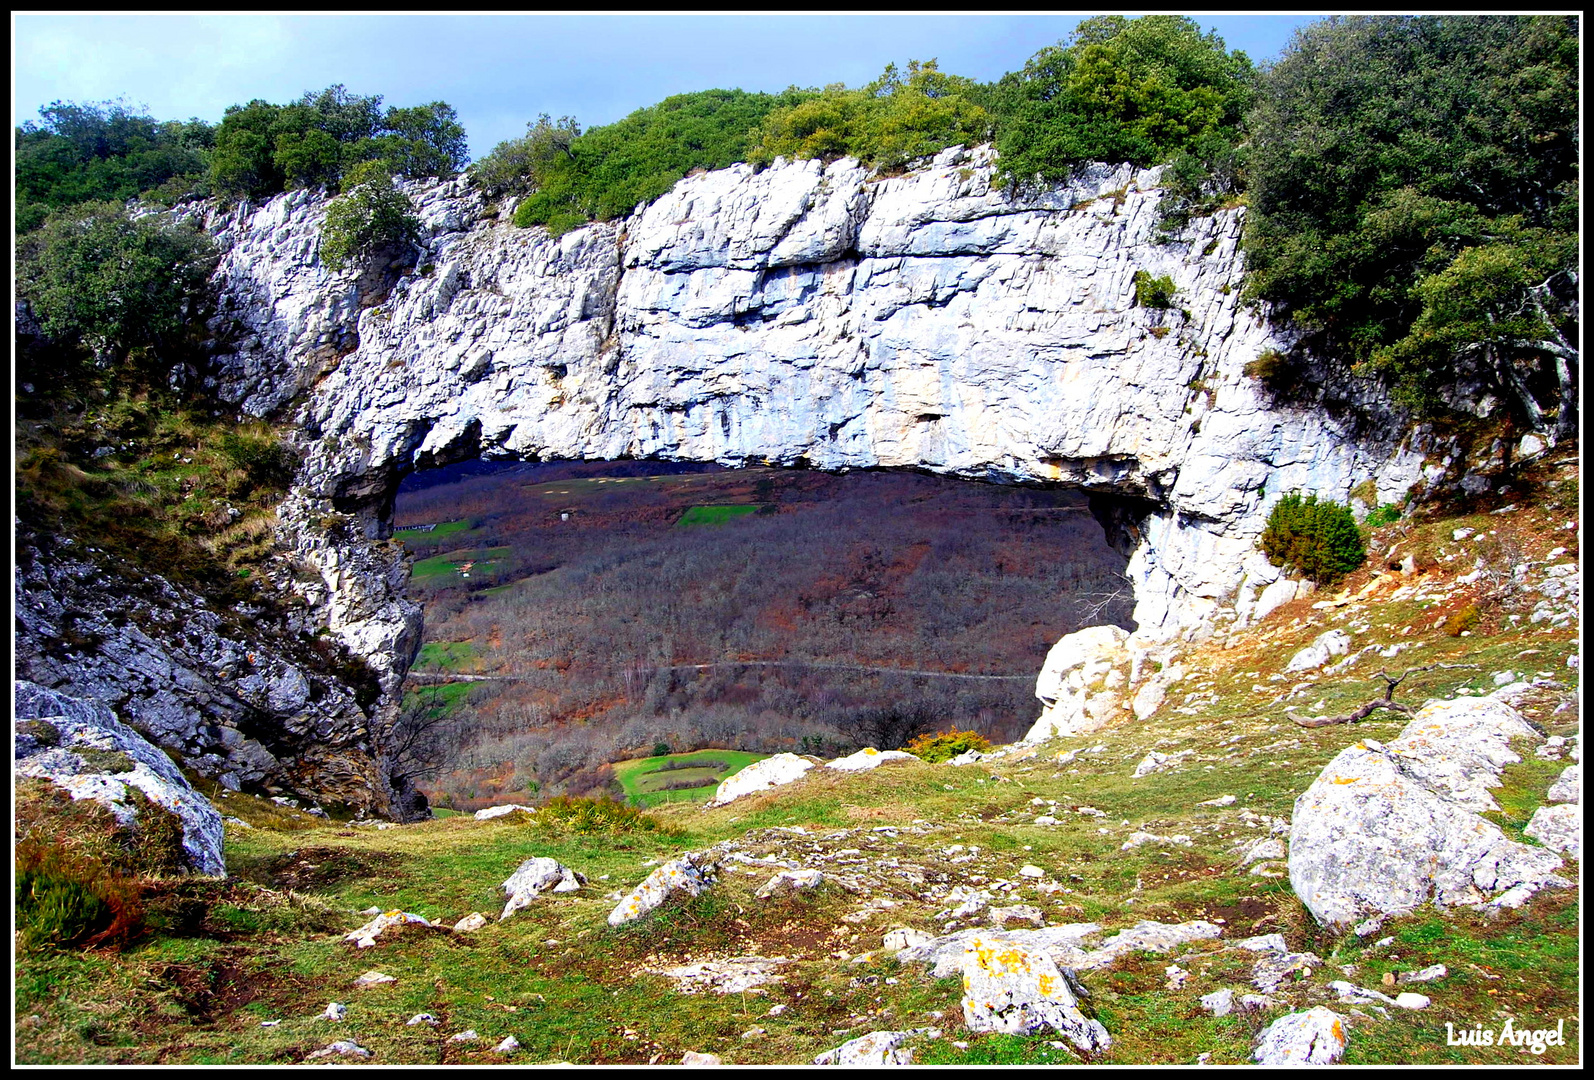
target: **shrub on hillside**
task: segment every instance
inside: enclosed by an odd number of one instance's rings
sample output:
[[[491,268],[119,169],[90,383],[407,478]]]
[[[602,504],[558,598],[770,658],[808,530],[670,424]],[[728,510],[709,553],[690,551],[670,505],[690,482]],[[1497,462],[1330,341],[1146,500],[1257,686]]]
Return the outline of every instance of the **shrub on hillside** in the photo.
[[[1332,584],[1361,566],[1366,560],[1365,548],[1350,507],[1330,501],[1319,501],[1315,495],[1301,496],[1298,492],[1286,495],[1274,506],[1260,540],[1261,547],[1271,563],[1298,573],[1321,585]]]
[[[385,161],[365,162],[350,172],[345,182],[345,193],[328,207],[321,231],[320,258],[328,268],[337,271],[360,259],[381,251],[412,244],[419,238],[420,226],[410,199],[395,187]]]
[[[920,735],[908,744],[907,751],[927,762],[938,763],[952,759],[970,750],[985,752],[990,749],[990,741],[974,731],[963,731],[953,728],[941,733]]]
[[[136,881],[105,866],[102,862],[54,841],[26,835],[16,846],[15,923],[22,942],[28,946],[53,945],[62,947],[121,943],[139,936],[145,927],[141,887]]]
[[[596,799],[567,796],[557,796],[537,806],[537,819],[539,823],[557,822],[576,833],[619,833],[657,830],[660,826],[656,819],[634,808],[609,799]]]
[[[1137,306],[1163,309],[1171,308],[1177,291],[1170,276],[1152,277],[1147,271],[1137,270],[1133,278],[1135,293],[1135,302]]]

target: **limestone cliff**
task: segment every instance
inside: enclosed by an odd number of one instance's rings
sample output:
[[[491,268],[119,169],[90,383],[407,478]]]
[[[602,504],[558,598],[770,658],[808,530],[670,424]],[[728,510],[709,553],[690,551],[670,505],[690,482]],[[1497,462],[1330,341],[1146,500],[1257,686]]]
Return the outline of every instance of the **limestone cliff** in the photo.
[[[283,516],[303,557],[321,568],[331,624],[354,648],[388,668],[402,667],[416,617],[398,575],[345,569],[374,549],[331,539],[312,523],[350,515],[345,525],[373,541],[387,534],[393,490],[403,473],[467,456],[597,458],[622,456],[805,463],[819,467],[914,466],[976,479],[1063,482],[1095,493],[1123,528],[1142,637],[1198,636],[1247,612],[1276,573],[1253,549],[1270,501],[1295,487],[1341,499],[1370,479],[1381,501],[1397,501],[1442,470],[1392,433],[1357,434],[1321,411],[1276,407],[1243,369],[1263,351],[1291,344],[1240,299],[1239,208],[1194,221],[1172,244],[1155,240],[1158,172],[1097,166],[1066,187],[1018,201],[993,188],[990,151],[950,149],[912,176],[876,180],[854,162],[781,162],[760,172],[746,166],[693,176],[626,221],[586,226],[557,239],[507,223],[508,205],[488,206],[462,181],[409,188],[427,228],[419,260],[378,303],[382,269],[331,275],[314,256],[324,201],[299,192],[212,221],[227,246],[217,331],[237,342],[218,359],[218,388],[253,415],[293,415],[306,434],[310,458]],[[1136,306],[1135,274],[1170,277],[1178,290],[1170,309]]]

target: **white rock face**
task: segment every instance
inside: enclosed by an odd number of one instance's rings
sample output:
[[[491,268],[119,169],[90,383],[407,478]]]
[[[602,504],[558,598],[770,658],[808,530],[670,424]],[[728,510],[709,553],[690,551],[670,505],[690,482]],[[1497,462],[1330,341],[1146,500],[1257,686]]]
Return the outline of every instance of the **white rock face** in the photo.
[[[1121,709],[1128,678],[1122,669],[1129,665],[1128,632],[1114,625],[1089,627],[1067,635],[1051,647],[1034,690],[1044,709],[1022,742],[1034,743],[1055,737],[1075,735],[1096,730],[1108,723]]]
[[[742,796],[791,783],[799,779],[816,764],[813,760],[791,753],[781,753],[749,765],[722,781],[707,806],[714,807],[724,805]]]
[[[1574,859],[1580,859],[1581,839],[1581,815],[1579,806],[1563,803],[1551,806],[1541,806],[1534,813],[1529,823],[1524,829],[1524,834]]]
[[[673,894],[679,892],[695,898],[712,885],[714,862],[707,852],[690,852],[655,869],[631,894],[621,901],[608,917],[609,926],[618,926],[642,917],[659,907]]]
[[[1546,796],[1547,801],[1551,803],[1565,803],[1580,804],[1580,763],[1568,767],[1549,789]]]
[[[1056,1032],[1087,1053],[1109,1047],[1112,1040],[1101,1023],[1082,1014],[1070,983],[1047,952],[1027,950],[1007,937],[976,937],[968,943],[963,959],[963,1008],[966,1026],[972,1031],[989,1031],[1025,1035],[1048,1029]]]
[[[473,816],[475,820],[489,820],[508,815],[516,811],[523,811],[529,813],[536,813],[535,808],[518,804],[506,804],[477,810]]]
[[[890,761],[920,760],[914,755],[900,750],[891,750],[881,751],[871,747],[867,747],[851,755],[826,762],[827,767],[844,771],[866,771],[874,769]]]
[[[1307,1011],[1289,1014],[1272,1023],[1260,1035],[1252,1057],[1261,1065],[1330,1064],[1340,1059],[1347,1045],[1343,1018],[1326,1007],[1319,1006]]]
[[[1553,873],[1562,863],[1551,852],[1512,841],[1478,812],[1498,809],[1488,789],[1499,785],[1502,767],[1521,760],[1509,747],[1510,738],[1540,738],[1513,708],[1492,697],[1431,703],[1420,710],[1395,741],[1387,745],[1368,739],[1342,750],[1296,802],[1288,845],[1291,886],[1321,923],[1350,924],[1376,914],[1409,910],[1430,901],[1439,906],[1518,903],[1535,889],[1562,882]]]
[[[1286,666],[1285,671],[1290,672],[1316,669],[1324,665],[1331,657],[1344,655],[1348,652],[1351,640],[1348,634],[1338,629],[1327,631],[1320,635],[1310,644],[1295,654]]]
[[[15,767],[17,775],[45,779],[67,790],[74,800],[90,798],[104,805],[122,825],[131,824],[139,813],[128,789],[136,789],[153,803],[174,814],[181,823],[183,853],[189,869],[203,875],[225,877],[222,815],[194,789],[170,758],[116,718],[110,708],[98,702],[65,695],[20,679],[16,685],[15,720],[45,726],[32,728],[34,735],[18,729],[15,740]],[[95,763],[119,755],[122,762],[115,767]]]
[[[1194,220],[1173,244],[1154,242],[1159,172],[1097,165],[1063,188],[1017,200],[992,187],[991,150],[949,150],[913,175],[873,181],[853,160],[784,162],[758,172],[745,165],[689,177],[636,216],[551,238],[540,228],[517,230],[461,182],[407,186],[425,224],[421,268],[383,294],[385,268],[331,275],[315,256],[325,201],[299,192],[209,219],[227,252],[216,275],[222,297],[214,331],[224,343],[216,389],[250,414],[300,417],[310,455],[282,518],[339,638],[380,665],[403,667],[417,613],[384,576],[382,559],[354,553],[386,528],[384,507],[402,472],[467,456],[807,461],[819,467],[914,466],[967,477],[1053,481],[1149,499],[1150,515],[1125,525],[1141,634],[1201,637],[1247,578],[1246,562],[1273,500],[1293,488],[1339,498],[1369,478],[1388,502],[1424,478],[1423,446],[1356,441],[1323,410],[1275,409],[1243,368],[1263,350],[1292,344],[1241,304],[1240,209]],[[1140,271],[1173,279],[1178,306],[1165,310],[1135,306],[1133,276]],[[335,498],[352,506],[363,541],[321,529]]]
[[[551,858],[533,857],[522,862],[510,877],[503,882],[501,887],[508,899],[500,917],[501,921],[520,909],[527,907],[544,891],[569,892],[578,890],[586,881],[586,877]]]

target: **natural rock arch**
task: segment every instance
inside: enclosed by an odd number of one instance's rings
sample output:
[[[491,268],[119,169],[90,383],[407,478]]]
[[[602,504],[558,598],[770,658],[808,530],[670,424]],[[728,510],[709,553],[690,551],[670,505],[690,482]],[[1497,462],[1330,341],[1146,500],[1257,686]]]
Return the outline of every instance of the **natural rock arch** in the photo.
[[[396,484],[409,471],[471,457],[762,460],[819,467],[912,466],[972,479],[1061,483],[1090,491],[1110,536],[1129,548],[1139,633],[1148,640],[1203,636],[1246,613],[1258,590],[1278,576],[1253,549],[1271,499],[1296,488],[1342,499],[1370,479],[1384,502],[1436,474],[1408,439],[1358,437],[1329,415],[1274,405],[1244,369],[1264,351],[1289,347],[1259,313],[1241,308],[1240,209],[1194,220],[1171,244],[1156,239],[1157,172],[1096,165],[1067,186],[1019,201],[993,188],[990,150],[953,148],[910,176],[876,181],[855,162],[782,161],[760,172],[746,165],[691,177],[625,221],[589,225],[556,239],[507,224],[509,205],[489,206],[462,181],[409,187],[427,229],[419,259],[384,297],[372,292],[372,273],[330,275],[314,256],[325,202],[301,191],[211,220],[228,252],[219,271],[218,339],[236,342],[216,359],[216,388],[250,414],[292,417],[304,435],[306,462],[280,516],[302,568],[297,587],[349,645],[374,663],[392,695],[419,642],[419,609],[404,597],[403,554],[388,542]],[[1173,280],[1172,308],[1136,306],[1136,273]]]

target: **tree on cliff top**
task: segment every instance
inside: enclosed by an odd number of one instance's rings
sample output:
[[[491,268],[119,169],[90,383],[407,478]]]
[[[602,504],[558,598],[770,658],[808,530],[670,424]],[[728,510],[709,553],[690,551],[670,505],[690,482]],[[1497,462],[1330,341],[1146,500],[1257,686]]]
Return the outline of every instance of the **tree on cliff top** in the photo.
[[[420,237],[420,226],[410,199],[393,185],[386,160],[373,160],[357,165],[345,178],[343,195],[329,204],[321,230],[320,259],[330,270],[339,271],[356,261],[380,252],[415,243]]]

